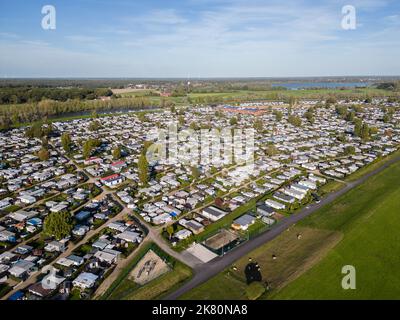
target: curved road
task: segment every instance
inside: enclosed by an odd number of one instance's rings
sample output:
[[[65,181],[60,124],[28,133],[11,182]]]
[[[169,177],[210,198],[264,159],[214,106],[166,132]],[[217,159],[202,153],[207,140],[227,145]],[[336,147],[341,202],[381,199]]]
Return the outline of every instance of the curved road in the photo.
[[[237,247],[221,257],[216,258],[207,263],[201,265],[195,268],[195,274],[193,278],[174,292],[165,297],[166,300],[175,300],[185,293],[191,290],[205,282],[225,269],[239,259],[258,247],[272,240],[284,231],[299,221],[303,219],[324,206],[332,202],[336,199],[350,190],[363,183],[369,178],[384,170],[386,168],[392,164],[400,160],[400,156],[399,156],[388,161],[378,168],[366,174],[360,178],[352,182],[348,182],[345,187],[333,193],[329,194],[318,203],[314,203],[305,208],[298,213],[290,216],[282,220],[271,229]]]

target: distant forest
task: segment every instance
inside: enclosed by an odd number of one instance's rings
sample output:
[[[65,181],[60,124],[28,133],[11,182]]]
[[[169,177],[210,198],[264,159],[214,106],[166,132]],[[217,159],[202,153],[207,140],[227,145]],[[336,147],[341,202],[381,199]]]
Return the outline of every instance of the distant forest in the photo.
[[[142,109],[151,108],[152,105],[149,99],[145,97],[139,97],[135,98],[125,98],[113,99],[105,101],[99,100],[79,100],[77,99],[65,101],[43,100],[39,102],[28,103],[17,105],[4,105],[0,106],[0,130],[6,130],[12,127],[17,126],[22,123],[28,123],[33,122],[51,117],[80,112],[100,111],[105,110],[109,111],[127,109]]]
[[[38,102],[47,99],[58,101],[65,101],[73,99],[86,100],[93,100],[105,96],[112,96],[113,92],[107,88],[98,88],[94,89],[84,88],[60,88],[42,87],[20,86],[15,87],[9,86],[9,87],[0,87],[0,104],[17,104]]]

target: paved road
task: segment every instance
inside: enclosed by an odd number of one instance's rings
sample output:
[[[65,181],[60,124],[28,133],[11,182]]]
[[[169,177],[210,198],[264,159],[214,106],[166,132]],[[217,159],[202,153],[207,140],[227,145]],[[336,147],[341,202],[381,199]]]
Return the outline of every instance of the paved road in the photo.
[[[358,179],[352,182],[347,183],[345,187],[333,193],[329,194],[322,199],[320,203],[315,203],[305,208],[298,213],[290,216],[282,220],[271,229],[237,247],[223,256],[215,259],[209,262],[195,268],[195,275],[191,280],[166,297],[164,298],[167,300],[173,300],[178,298],[185,293],[200,285],[219,273],[231,265],[236,261],[258,247],[272,240],[299,221],[303,219],[324,206],[332,202],[339,197],[364,182],[372,176],[380,172],[392,164],[400,160],[400,156],[386,162],[386,163]]]

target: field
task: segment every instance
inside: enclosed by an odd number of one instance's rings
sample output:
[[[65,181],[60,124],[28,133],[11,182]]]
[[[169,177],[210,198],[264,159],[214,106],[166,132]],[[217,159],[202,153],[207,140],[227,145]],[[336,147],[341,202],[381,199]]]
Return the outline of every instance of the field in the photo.
[[[150,249],[143,258],[139,262],[131,273],[129,279],[141,285],[146,284],[152,280],[170,271],[169,266],[155,253]]]
[[[169,256],[154,244],[148,244],[141,249],[133,259],[131,263],[121,273],[117,279],[106,292],[101,299],[110,300],[145,300],[158,299],[160,298],[190,278],[192,274],[192,270],[185,265]],[[133,281],[131,276],[134,269],[150,249],[154,251],[159,256],[170,264],[171,270],[154,279],[142,286],[141,286]]]
[[[244,298],[245,280],[243,271],[249,257],[260,264],[263,281],[268,281],[271,289],[263,298],[270,299],[387,299],[400,298],[400,279],[398,270],[400,246],[398,231],[400,224],[399,208],[400,190],[400,163],[396,163],[318,211],[272,241],[250,253],[236,263],[237,272],[230,268],[182,297],[186,299],[231,299]],[[342,277],[341,270],[344,265],[352,265],[356,268],[357,290],[343,290],[341,286]],[[277,257],[272,260],[272,253]]]
[[[116,93],[120,92],[122,97],[136,97],[147,96],[153,104],[160,105],[162,99],[173,102],[177,105],[184,105],[192,102],[196,103],[197,102],[219,102],[224,101],[229,102],[259,100],[287,100],[291,97],[298,98],[318,99],[334,94],[343,97],[356,97],[379,96],[388,96],[393,95],[393,92],[385,90],[373,88],[352,88],[343,90],[339,89],[328,88],[326,89],[315,89],[293,90],[271,89],[273,90],[237,90],[225,92],[196,93],[194,92],[190,93],[185,96],[171,97],[159,97],[157,91],[132,89],[112,90]]]

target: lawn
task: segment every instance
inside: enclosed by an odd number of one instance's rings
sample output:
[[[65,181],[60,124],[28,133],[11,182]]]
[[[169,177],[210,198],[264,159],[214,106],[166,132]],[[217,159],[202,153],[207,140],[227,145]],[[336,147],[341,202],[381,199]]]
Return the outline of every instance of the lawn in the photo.
[[[213,278],[209,281],[193,290],[183,295],[180,299],[187,300],[245,300],[246,298],[245,291],[246,287],[246,283],[234,277],[227,271],[219,274]]]
[[[329,193],[337,191],[344,187],[345,187],[345,183],[333,180],[330,181],[318,188],[318,189],[317,193],[322,196]]]
[[[190,93],[186,96],[172,97],[148,96],[147,97],[153,104],[160,105],[161,99],[175,103],[177,106],[188,105],[190,100],[195,102],[199,99],[204,99],[210,102],[220,101],[233,102],[241,100],[276,100],[289,99],[290,97],[294,97],[298,99],[304,98],[315,99],[319,99],[330,94],[335,94],[340,97],[349,96],[357,97],[378,96],[389,96],[393,94],[393,92],[374,88],[353,88],[341,90],[342,89],[325,88],[327,89],[284,90],[280,89],[262,90],[236,90],[225,92],[220,92],[198,93],[194,92]],[[126,97],[142,96],[147,94],[151,91],[156,92],[153,90],[132,90],[132,92],[125,92],[121,93],[121,96]]]
[[[12,288],[12,287],[5,283],[1,283],[0,286],[0,298],[4,296],[13,289]]]
[[[400,280],[398,268],[400,264],[400,244],[398,232],[400,225],[399,207],[400,191],[400,163],[395,163],[366,182],[342,196],[335,201],[316,212],[270,242],[256,249],[235,263],[236,271],[231,267],[197,288],[184,295],[182,299],[240,299],[244,297],[245,280],[244,269],[250,257],[260,265],[263,281],[268,281],[271,289],[264,299],[381,299],[400,298]],[[356,290],[343,290],[341,286],[342,277],[341,270],[344,265],[353,265],[356,269]],[[272,259],[272,255],[276,255],[276,259]],[[301,233],[301,240],[297,237]]]
[[[400,280],[398,268],[400,261],[400,245],[398,232],[400,225],[399,207],[400,191],[400,186],[398,182],[400,178],[400,163],[397,163],[369,180],[364,184],[348,193],[326,208],[324,214],[314,215],[303,221],[301,225],[342,231],[344,235],[343,240],[319,263],[295,281],[279,292],[272,296],[277,299],[400,299]],[[353,265],[356,269],[356,290],[343,290],[341,286],[342,275],[341,270],[344,265]]]

